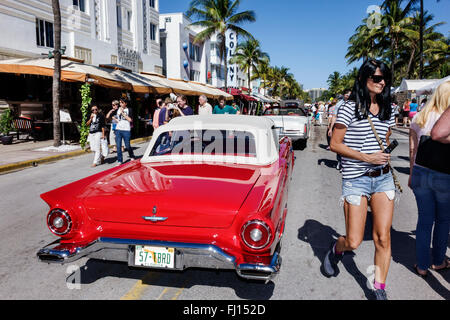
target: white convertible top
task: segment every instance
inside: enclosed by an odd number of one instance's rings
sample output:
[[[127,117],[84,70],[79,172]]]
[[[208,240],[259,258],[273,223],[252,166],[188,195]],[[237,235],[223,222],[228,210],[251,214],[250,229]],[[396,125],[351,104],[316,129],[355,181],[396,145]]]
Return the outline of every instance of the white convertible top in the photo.
[[[172,120],[166,125],[160,127],[155,131],[148,147],[141,161],[142,163],[146,163],[170,161],[182,161],[221,162],[230,163],[262,165],[268,165],[278,160],[278,137],[273,137],[276,132],[274,129],[274,123],[271,119],[264,117],[241,115],[208,115],[204,116],[186,116],[178,117]],[[180,131],[182,130],[232,130],[249,132],[253,134],[255,138],[256,148],[256,157],[222,156],[224,155],[179,155],[149,156],[160,135],[167,132]]]

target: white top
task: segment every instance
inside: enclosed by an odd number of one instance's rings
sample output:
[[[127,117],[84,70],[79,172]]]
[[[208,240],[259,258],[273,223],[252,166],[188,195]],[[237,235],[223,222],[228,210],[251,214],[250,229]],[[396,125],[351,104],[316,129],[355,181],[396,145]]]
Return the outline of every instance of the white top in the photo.
[[[212,107],[209,103],[205,103],[205,105],[203,106],[199,106],[199,109],[198,114],[201,115],[212,115],[212,111],[213,111]]]
[[[207,116],[200,116],[178,117],[170,121],[167,125],[159,127],[154,133],[147,149],[141,161],[142,163],[163,162],[189,162],[193,161],[198,162],[229,163],[258,165],[263,166],[270,165],[279,159],[278,146],[278,139],[273,121],[264,117],[240,115],[209,115]],[[160,135],[181,130],[215,130],[242,131],[251,133],[255,137],[256,157],[249,157],[216,155],[188,154],[149,156]]]
[[[367,154],[372,154],[380,151],[381,149],[368,120],[366,119],[358,120],[355,113],[355,102],[351,101],[348,101],[340,107],[336,122],[338,124],[344,125],[347,129],[344,139],[344,144],[354,150]],[[378,167],[377,165],[346,157],[342,157],[342,174],[344,179],[350,179],[362,176],[369,170]],[[369,116],[374,124],[377,132],[385,148],[387,147],[386,140],[386,135],[389,129],[395,125],[395,116],[393,111],[389,120],[381,121],[378,117],[373,115],[369,112]]]
[[[127,121],[123,115],[121,115],[117,114],[118,122],[117,127],[116,125],[116,130],[127,131],[131,131],[131,125],[129,121]],[[130,109],[128,108],[123,111],[129,118],[130,116]]]

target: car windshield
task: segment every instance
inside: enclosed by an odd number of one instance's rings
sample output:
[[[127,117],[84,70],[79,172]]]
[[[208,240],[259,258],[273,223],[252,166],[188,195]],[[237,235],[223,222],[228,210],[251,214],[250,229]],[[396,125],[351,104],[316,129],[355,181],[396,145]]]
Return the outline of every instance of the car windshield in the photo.
[[[302,116],[306,116],[306,114],[304,110],[300,108],[270,108],[265,111],[264,115],[281,115]]]
[[[180,130],[178,131],[165,132],[159,135],[156,142],[151,151],[150,156],[187,155],[212,155],[231,156],[256,157],[256,144],[254,135],[250,132],[245,131],[225,130]]]

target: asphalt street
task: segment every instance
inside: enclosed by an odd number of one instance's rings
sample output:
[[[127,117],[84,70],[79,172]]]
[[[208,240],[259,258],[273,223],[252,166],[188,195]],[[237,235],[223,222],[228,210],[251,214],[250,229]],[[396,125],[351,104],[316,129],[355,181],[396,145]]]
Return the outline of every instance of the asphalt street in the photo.
[[[344,257],[338,277],[325,278],[320,270],[323,258],[333,238],[345,233],[345,228],[342,209],[339,204],[341,188],[341,174],[335,169],[336,155],[325,149],[325,127],[313,127],[314,131],[306,149],[296,151],[296,162],[290,188],[287,221],[282,250],[283,262],[279,276],[273,281],[266,284],[260,282],[243,280],[233,271],[215,271],[199,269],[190,269],[183,272],[171,272],[128,268],[127,264],[106,262],[84,259],[68,265],[47,264],[39,262],[35,256],[38,250],[56,239],[49,231],[46,225],[47,205],[38,197],[42,193],[114,166],[115,155],[111,155],[105,165],[91,169],[92,154],[47,164],[0,176],[0,231],[2,243],[0,247],[0,299],[93,299],[196,300],[229,299],[272,300],[340,300],[344,299],[355,300],[373,299],[368,283],[373,280],[373,261],[374,247],[371,236],[370,212],[364,242],[355,252]],[[393,153],[393,166],[398,170],[404,193],[396,206],[392,230],[392,259],[387,284],[388,298],[394,300],[441,300],[450,298],[450,272],[440,273],[432,271],[425,281],[413,272],[417,210],[414,197],[407,185],[409,167],[407,135],[396,131],[394,136],[401,144]],[[136,156],[142,155],[148,143],[134,146]]]

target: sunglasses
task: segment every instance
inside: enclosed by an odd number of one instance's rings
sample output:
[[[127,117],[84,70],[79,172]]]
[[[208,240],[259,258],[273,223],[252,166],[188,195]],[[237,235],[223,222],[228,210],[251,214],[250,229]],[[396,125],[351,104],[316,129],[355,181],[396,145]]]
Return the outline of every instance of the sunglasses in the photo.
[[[97,111],[99,110],[97,109],[92,109],[92,112]]]
[[[384,76],[376,75],[374,75],[370,77],[373,81],[375,83],[379,83],[384,80]]]

